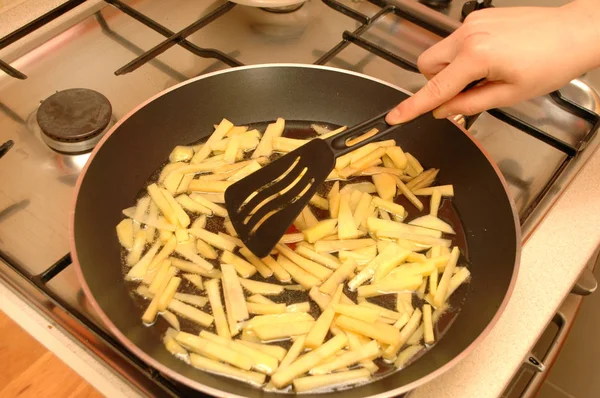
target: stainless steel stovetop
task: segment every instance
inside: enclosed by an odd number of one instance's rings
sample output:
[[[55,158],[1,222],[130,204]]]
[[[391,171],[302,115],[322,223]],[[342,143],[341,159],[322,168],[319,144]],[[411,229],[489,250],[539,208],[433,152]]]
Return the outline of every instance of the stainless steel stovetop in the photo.
[[[221,1],[97,0],[65,1],[66,14],[57,11],[45,18],[54,20],[23,36],[8,29],[0,16],[0,69],[11,74],[0,72],[0,260],[0,276],[146,394],[189,394],[187,389],[164,378],[125,351],[107,332],[87,305],[68,255],[68,222],[76,179],[90,154],[67,155],[54,152],[45,143],[35,116],[40,102],[56,92],[72,88],[90,88],[103,94],[111,102],[114,121],[149,97],[184,80],[209,72],[243,64],[274,63],[316,63],[348,69],[383,79],[414,92],[426,82],[414,69],[418,55],[459,24],[464,0],[436,1],[437,7],[427,8],[420,3],[376,0],[310,0],[294,12],[274,12]],[[510,193],[517,206],[526,238],[600,142],[593,134],[594,115],[550,96],[537,98],[510,109],[497,110],[463,122],[497,162],[510,186]],[[600,113],[600,71],[593,71],[560,90],[563,95],[583,107]],[[517,1],[494,1],[494,6],[517,6]],[[182,30],[186,40],[173,34]]]

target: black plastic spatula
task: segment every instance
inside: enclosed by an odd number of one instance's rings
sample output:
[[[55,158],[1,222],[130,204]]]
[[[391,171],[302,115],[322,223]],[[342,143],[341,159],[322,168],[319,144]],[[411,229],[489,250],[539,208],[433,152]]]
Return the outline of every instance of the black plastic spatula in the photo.
[[[333,169],[336,158],[381,138],[403,125],[389,126],[385,121],[386,112],[374,118],[361,123],[343,132],[326,139],[314,139],[228,187],[225,193],[225,202],[232,224],[244,244],[257,256],[262,258],[268,255],[301,212]],[[350,146],[346,143],[375,127],[383,127],[378,133]]]

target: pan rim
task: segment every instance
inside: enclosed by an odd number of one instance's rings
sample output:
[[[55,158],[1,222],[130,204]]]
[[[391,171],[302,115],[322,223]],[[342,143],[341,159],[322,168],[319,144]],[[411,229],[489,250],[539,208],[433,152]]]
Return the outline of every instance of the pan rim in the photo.
[[[385,85],[408,95],[413,95],[409,91],[383,80],[357,72],[328,66],[294,63],[274,63],[270,64],[257,64],[226,69],[209,73],[184,81],[154,95],[131,110],[118,121],[102,138],[91,153],[77,180],[70,212],[69,229],[69,247],[76,273],[85,294],[91,305],[107,328],[126,348],[153,368],[173,379],[198,391],[215,396],[231,398],[245,398],[239,395],[213,388],[186,377],[159,362],[137,346],[126,336],[121,332],[104,312],[92,293],[83,274],[77,254],[75,243],[75,209],[81,186],[89,166],[103,145],[119,128],[123,123],[145,106],[162,96],[185,85],[214,76],[243,70],[265,68],[299,68],[323,70],[351,75]],[[514,267],[509,286],[501,304],[492,319],[479,335],[462,351],[452,359],[434,371],[410,383],[392,390],[369,396],[369,398],[384,398],[396,396],[415,389],[438,377],[456,365],[477,347],[487,336],[499,320],[512,296],[520,268],[521,248],[522,244],[520,223],[514,203],[508,193],[508,185],[496,164],[480,143],[471,136],[465,128],[452,119],[448,119],[467,136],[485,157],[494,170],[503,187],[511,209],[515,230],[516,246]]]

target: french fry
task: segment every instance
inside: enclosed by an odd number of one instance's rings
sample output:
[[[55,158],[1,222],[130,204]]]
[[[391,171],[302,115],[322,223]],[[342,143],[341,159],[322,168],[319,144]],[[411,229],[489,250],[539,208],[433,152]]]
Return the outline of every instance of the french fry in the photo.
[[[188,232],[211,245],[222,250],[231,252],[235,250],[236,246],[234,243],[218,235],[203,229],[189,229]]]
[[[156,274],[161,263],[169,256],[173,253],[177,245],[176,237],[172,236],[169,239],[169,240],[157,254],[153,258],[148,266],[145,274],[143,279],[146,284],[151,284]]]
[[[164,189],[160,189],[167,201],[171,207],[177,219],[178,224],[185,228],[191,223],[190,218],[181,206],[175,199],[170,192]]]
[[[212,341],[199,336],[184,332],[179,332],[175,338],[179,343],[196,353],[220,360],[224,362],[245,370],[249,370],[253,367],[254,363],[253,359],[247,355],[239,353],[225,345],[216,344]]]
[[[233,265],[229,264],[221,264],[222,279],[223,285],[224,297],[228,300],[231,305],[231,316],[234,321],[242,321],[248,319],[249,315],[240,279],[239,278]]]
[[[449,234],[455,234],[454,229],[449,224],[434,216],[430,215],[426,215],[417,218],[409,222],[409,225],[417,226],[443,232]]]
[[[343,126],[336,129],[332,131],[328,132],[326,132],[322,131],[323,134],[318,138],[322,139],[326,139],[330,137],[338,134],[346,130],[347,128],[347,126]],[[322,134],[321,133],[317,131],[318,134]]]
[[[175,273],[173,270],[177,270],[174,267],[171,271],[171,261],[166,258],[161,264],[155,278],[148,288],[148,291],[153,294],[155,294],[159,291],[163,291],[163,290],[170,279]]]
[[[204,206],[196,201],[192,200],[189,196],[185,194],[181,194],[175,198],[181,207],[188,211],[201,214],[212,215],[213,211],[207,207]]]
[[[447,197],[454,197],[454,192],[453,185],[444,185],[440,186],[436,186],[424,188],[419,189],[414,191],[414,194],[420,196],[426,196],[433,195],[434,192],[438,191],[442,196]]]
[[[306,302],[295,303],[293,304],[287,305],[286,310],[286,312],[291,312],[289,313],[298,312],[309,312],[310,310],[310,304],[307,300]]]
[[[409,233],[397,233],[397,231],[390,232],[389,231],[384,234],[391,235],[395,235],[394,238],[398,238],[397,243],[403,245],[403,247],[407,247],[405,242],[409,242],[410,247],[412,247],[414,251],[425,250],[433,246],[442,246],[443,248],[447,248],[451,246],[452,241],[448,239],[437,238],[430,236],[421,235]]]
[[[300,147],[308,142],[308,140],[302,139],[295,139],[284,137],[274,137],[272,140],[272,145],[273,151],[287,153],[292,151]]]
[[[291,277],[294,280],[304,287],[308,289],[321,283],[321,280],[317,278],[313,275],[309,273],[281,254],[278,258],[277,262]]]
[[[357,267],[360,271],[366,263],[367,264],[375,258],[377,254],[377,247],[373,245],[358,249],[347,251],[339,251],[338,255],[340,260],[344,262],[350,259],[355,260]]]
[[[290,249],[286,245],[278,244],[275,246],[279,253],[286,257],[307,272],[318,278],[320,280],[324,280],[331,275],[332,271],[325,267],[311,260],[305,258],[296,253]]]
[[[400,338],[400,332],[392,326],[377,321],[373,323],[366,322],[344,315],[339,315],[336,320],[335,323],[343,329],[372,338],[386,344],[392,344]]]
[[[264,296],[260,294],[254,294],[247,299],[248,301],[249,302],[263,304],[276,304],[276,303]]]
[[[146,244],[146,231],[140,229],[137,233],[133,242],[132,248],[126,258],[126,263],[131,266],[139,262],[144,248]]]
[[[233,127],[233,123],[232,123],[225,119],[223,119],[214,132],[210,135],[208,139],[204,144],[194,155],[191,160],[191,163],[195,164],[199,163],[203,161],[209,156],[212,151],[211,146],[215,143],[223,139],[229,130]]]
[[[338,335],[329,340],[319,347],[300,357],[288,366],[280,370],[278,369],[272,376],[271,381],[275,387],[282,388],[289,384],[294,379],[298,376],[306,372],[315,366],[333,355],[347,345],[347,337],[344,335]]]
[[[224,192],[231,184],[232,186],[233,181],[217,181],[203,180],[195,179],[190,182],[188,188],[188,192],[195,192],[216,193],[220,193]]]
[[[262,315],[273,314],[278,314],[286,312],[286,306],[284,303],[278,304],[274,303],[270,304],[250,302],[247,302],[246,305],[250,314],[258,314]]]
[[[287,282],[291,281],[291,275],[282,267],[280,263],[275,260],[272,257],[268,256],[260,260],[271,270],[275,276],[279,281],[287,283]],[[241,251],[243,248],[239,250],[241,254]]]
[[[370,323],[377,321],[380,316],[379,312],[375,309],[367,307],[355,305],[339,304],[334,304],[333,307],[335,312],[340,314],[345,315]]]
[[[221,262],[231,264],[240,275],[244,278],[248,278],[255,274],[258,270],[253,265],[241,258],[235,255],[229,251],[223,251],[221,258]]]
[[[232,378],[259,386],[264,384],[266,376],[262,373],[242,370],[226,364],[192,353],[190,356],[190,361],[191,365],[198,369],[219,375]]]
[[[292,233],[288,234],[284,234],[280,240],[279,243],[285,243],[283,244],[294,243],[304,241],[304,234],[302,233]]]
[[[398,234],[411,234],[428,236],[437,238],[441,238],[442,232],[419,226],[409,225],[394,221],[382,220],[371,216],[367,221],[368,230],[380,236],[387,237],[390,235],[395,235],[393,237]]]
[[[348,192],[350,196],[349,199],[349,206],[352,213],[354,214],[355,211],[357,207],[362,196],[362,192],[354,190]],[[342,193],[345,194],[347,193]]]
[[[428,304],[423,305],[423,316],[424,336],[424,340],[426,344],[433,344],[435,341],[432,318],[432,307]]]
[[[241,144],[240,143],[241,139],[239,135],[235,135],[229,138],[225,149],[223,160],[228,163],[234,163],[236,159],[236,155]],[[214,151],[214,146],[213,149]]]
[[[308,206],[305,206],[303,210],[302,209],[302,214],[304,218],[304,222],[306,223],[306,227],[309,228],[314,226],[318,224],[318,221]]]
[[[298,321],[300,322],[286,323],[282,323],[270,325],[261,325],[253,327],[253,332],[263,341],[270,341],[288,338],[294,336],[306,334],[314,327],[315,323],[314,321]]]
[[[294,390],[299,393],[320,389],[329,388],[339,388],[346,385],[362,383],[369,380],[371,373],[366,369],[355,369],[326,375],[308,376],[297,378],[293,380]]]
[[[349,259],[342,264],[319,288],[320,292],[330,295],[332,295],[337,287],[345,281],[352,273],[356,267],[356,263],[353,259]]]
[[[195,193],[189,195],[190,199],[207,208],[211,210],[213,214],[222,217],[228,217],[227,210],[223,207],[210,200],[206,195]],[[217,198],[212,198],[215,199]]]
[[[401,278],[385,279],[381,281],[368,285],[358,287],[357,292],[359,297],[371,297],[393,293],[415,290],[422,284],[423,278],[419,275],[411,275]]]
[[[439,172],[439,169],[430,169],[425,171],[410,181],[405,184],[412,192],[421,188],[427,187],[432,184],[436,177]]]
[[[420,345],[410,345],[401,352],[400,353],[395,361],[394,365],[399,369],[404,368],[407,363],[418,353],[424,348]]]
[[[196,295],[184,293],[176,292],[173,297],[173,298],[185,303],[193,305],[200,308],[204,307],[208,302],[208,298]]]
[[[441,194],[439,190],[435,190],[432,195],[431,197],[430,206],[430,215],[434,217],[438,217],[438,213],[441,202],[442,195]]]
[[[212,316],[192,306],[186,304],[176,299],[172,299],[169,303],[167,308],[183,317],[188,319],[202,326],[207,327],[211,325],[214,319]]]
[[[313,368],[309,371],[309,374],[314,375],[324,375],[357,363],[363,360],[372,360],[379,356],[380,352],[379,344],[374,339],[372,341],[356,350],[349,351],[337,357],[331,362],[319,365]]]
[[[176,146],[171,152],[169,156],[169,161],[174,163],[175,162],[185,162],[190,161],[194,154],[193,148],[185,146]]]
[[[422,211],[424,207],[422,203],[410,190],[399,177],[395,176],[393,177],[395,181],[398,188],[401,193],[406,196],[409,201],[420,211]]]
[[[405,344],[408,339],[414,332],[418,327],[421,321],[422,313],[420,309],[415,309],[410,319],[406,325],[402,329],[399,333],[398,337],[393,341],[390,344],[384,351],[383,357],[388,360],[393,360],[396,356],[400,348]]]
[[[410,346],[419,344],[423,339],[424,331],[424,327],[422,323],[418,327],[408,339],[405,343]]]
[[[410,253],[409,251],[403,249],[396,245],[389,245],[368,264],[348,283],[348,287],[353,290],[360,286],[369,280],[372,279],[377,268],[381,266],[388,268],[392,265],[396,265],[402,263]]]
[[[206,225],[206,219],[207,221],[206,215],[202,214],[195,219],[190,226],[190,228],[197,229],[204,229]]]
[[[405,155],[407,159],[408,166],[409,166],[415,171],[416,175],[413,175],[413,177],[422,173],[424,169],[417,159],[411,154],[409,152],[405,152]]]
[[[191,262],[179,259],[180,258],[169,257],[173,266],[179,269],[184,272],[201,275],[210,278],[220,278],[221,274],[220,270],[213,268],[208,271],[204,268],[197,265]]]
[[[323,311],[306,337],[305,343],[305,347],[314,349],[318,347],[322,344],[333,321],[336,313],[334,305],[338,303],[341,297],[343,285],[339,285],[330,302],[327,308]]]
[[[255,160],[252,160],[251,162],[246,165],[242,168],[238,170],[232,175],[227,179],[230,181],[238,181],[242,179],[256,171],[257,171],[261,168],[261,164]]]
[[[384,210],[390,213],[395,214],[400,216],[404,216],[405,210],[403,206],[395,203],[393,201],[385,200],[379,197],[375,196],[372,199],[372,203],[379,208]]]
[[[164,311],[160,313],[160,314],[174,330],[179,331],[180,329],[180,324],[178,318],[172,313],[168,311]]]
[[[253,331],[255,327],[263,325],[273,325],[283,323],[287,324],[291,323],[304,322],[314,322],[314,318],[310,315],[306,313],[288,313],[268,315],[263,315],[255,316],[245,323],[243,327],[245,329]]]
[[[331,234],[334,230],[337,225],[338,221],[337,219],[326,219],[328,220],[323,220],[314,225],[303,230],[304,237],[309,243],[313,243]]]
[[[323,210],[328,210],[329,208],[329,204],[328,200],[322,197],[317,194],[316,194],[311,197],[311,198],[309,202],[310,203],[319,208]]]
[[[403,313],[400,319],[399,319],[393,323],[393,326],[399,329],[401,329],[407,324],[410,319],[410,315],[407,313]]]
[[[177,245],[179,246],[174,251],[188,260],[202,268],[206,271],[209,271],[214,268],[213,265],[197,254],[190,250],[185,248],[181,245]]]
[[[196,239],[196,247],[197,249],[199,254],[204,257],[210,259],[214,259],[218,258],[218,254],[217,253],[212,246],[209,245],[205,242],[200,239]]]
[[[221,296],[219,284],[220,283],[219,279],[212,279],[206,282],[206,287],[207,295],[211,305],[211,309],[214,317],[217,334],[224,338],[231,339],[231,335],[221,299]]]
[[[124,280],[140,280],[144,278],[146,274],[148,266],[150,265],[157,253],[161,246],[161,242],[157,240],[153,245],[136,264],[132,266],[132,267],[126,275]]]
[[[406,169],[407,163],[407,158],[400,146],[394,146],[386,148],[386,154],[391,160],[396,168],[402,170]]]
[[[401,319],[403,314],[399,312],[393,311],[373,303],[371,303],[367,301],[363,301],[358,304],[359,306],[368,308],[373,309],[377,311],[380,317],[384,317],[393,320],[397,320]]]
[[[200,337],[219,345],[230,349],[242,355],[244,355],[252,359],[253,363],[252,368],[255,370],[265,374],[270,375],[278,368],[278,361],[277,359],[262,352],[252,347],[245,345],[238,341],[233,341],[203,330],[199,333]]]
[[[242,286],[253,294],[272,295],[277,295],[282,294],[284,290],[283,286],[264,282],[256,281],[248,279],[240,279],[239,281]]]
[[[339,181],[336,181],[332,187],[328,194],[329,207],[330,217],[333,219],[337,219],[339,212],[340,200],[341,198],[339,188]]]
[[[327,267],[331,269],[336,269],[340,266],[340,262],[336,258],[332,256],[328,256],[327,253],[318,253],[304,246],[296,246],[296,252],[304,257],[314,261]]]
[[[353,215],[356,226],[366,226],[366,220],[372,199],[371,195],[363,192],[361,196],[358,204],[355,210]]]
[[[452,277],[449,284],[448,290],[446,296],[446,301],[452,294],[452,293],[470,277],[470,271],[465,267],[461,267]]]
[[[277,359],[279,361],[283,360],[287,353],[287,352],[284,348],[279,346],[260,343],[255,343],[247,341],[235,340],[241,344],[259,351],[265,354]],[[281,367],[281,363],[279,366]]]
[[[373,181],[375,185],[377,192],[380,197],[385,200],[392,200],[396,194],[396,182],[393,175],[387,174],[377,174],[372,176]]]
[[[125,218],[119,223],[116,228],[118,238],[120,243],[123,247],[127,249],[131,249],[133,245],[134,238],[133,231],[133,220],[129,218]]]
[[[358,230],[352,214],[349,201],[350,197],[348,193],[343,193],[345,194],[341,194],[339,214],[338,215],[338,236],[340,240],[347,239],[357,238],[361,234]]]
[[[218,236],[227,240],[233,243],[237,246],[239,247],[243,247],[244,245],[242,241],[240,239],[227,234],[227,233],[222,232],[218,232]]]
[[[296,360],[304,348],[304,344],[306,336],[302,335],[297,338],[292,345],[283,358],[279,358],[281,362],[280,362],[278,370],[282,370],[288,367],[292,362]]]
[[[451,252],[450,258],[447,263],[435,294],[433,303],[436,307],[441,307],[446,299],[451,279],[458,260],[460,254],[459,250],[457,246],[454,246]]]
[[[275,123],[272,123],[268,125],[266,130],[262,137],[260,142],[254,152],[253,151],[252,158],[255,159],[261,157],[268,157],[272,154],[273,150],[273,137],[279,137],[282,135],[285,128],[285,120],[281,118],[278,118]]]
[[[354,250],[376,245],[376,241],[367,237],[362,239],[335,240],[327,241],[319,241],[314,244],[316,253],[331,253],[336,252],[342,250]]]

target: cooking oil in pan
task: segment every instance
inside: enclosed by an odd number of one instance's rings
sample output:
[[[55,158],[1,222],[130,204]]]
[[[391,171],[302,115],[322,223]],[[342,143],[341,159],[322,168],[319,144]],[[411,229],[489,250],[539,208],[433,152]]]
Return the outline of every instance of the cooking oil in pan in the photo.
[[[464,265],[468,264],[468,254],[464,230],[458,214],[451,201],[443,198],[438,213],[439,218],[450,224],[457,234],[443,237],[452,240],[452,246],[459,246],[461,253],[459,264]],[[451,297],[448,309],[441,315],[435,326],[436,342],[443,336],[458,315],[467,293],[467,284],[462,284]],[[268,297],[274,302],[290,304],[309,301],[310,305],[310,314],[316,319],[321,312],[317,304],[310,299],[307,291],[299,290],[285,290],[282,294]],[[316,136],[314,130],[309,126],[315,122],[296,121],[286,121],[285,137],[300,139],[308,139]],[[419,211],[403,196],[398,196],[394,201],[403,206],[409,212],[405,222],[409,222],[413,219],[425,214],[429,214],[430,197],[421,197],[424,207],[423,211]],[[373,360],[378,367],[370,382],[403,369],[396,369],[394,365],[380,358]],[[203,328],[192,321],[179,317],[181,330],[197,335],[201,330],[205,330],[216,333],[214,324],[208,328]],[[367,299],[368,301],[391,310],[396,310],[396,295],[390,294]],[[135,293],[136,283],[126,282],[130,288],[132,297],[139,311],[138,315],[140,319],[148,304],[147,300]],[[207,218],[206,229],[214,233],[226,232],[223,223],[223,219],[215,216]],[[161,344],[161,340],[169,324],[159,316],[151,329],[156,336],[157,344]],[[198,293],[197,289],[190,283],[184,280],[178,291],[184,293],[196,294],[206,297],[205,292]],[[313,213],[319,220],[329,218],[327,211],[309,205]],[[257,272],[251,279],[277,284],[281,284],[274,276],[265,279]],[[340,181],[340,189],[349,183],[355,183],[363,181],[371,181],[370,177],[356,177],[349,181]],[[323,184],[318,191],[320,195],[326,197],[334,182],[330,181]],[[147,185],[157,181],[161,171],[166,162],[148,179]],[[427,352],[433,346],[426,346],[423,350],[412,358],[405,368]],[[251,124],[249,128],[264,131],[269,122]],[[420,309],[424,300],[413,293],[413,306]],[[343,292],[356,303],[357,296],[355,291],[350,291],[346,285]],[[272,342],[286,349],[291,347],[292,342],[288,340]],[[123,274],[127,273],[129,269],[125,264],[125,256],[127,252],[123,250],[122,254]],[[331,130],[340,127],[326,123],[315,123]],[[219,260],[206,259],[219,269]],[[148,194],[145,188],[139,192],[137,199]],[[210,302],[202,310],[211,314]],[[351,385],[331,390],[343,390],[357,385]],[[278,158],[281,154],[274,154],[270,160]],[[284,390],[280,392],[291,392],[291,386]],[[288,232],[297,232],[293,225]],[[332,338],[330,333],[325,340]],[[294,244],[288,245],[294,250]],[[193,144],[201,143],[204,139]],[[328,389],[321,392],[332,391]],[[191,217],[192,223],[195,218]]]

